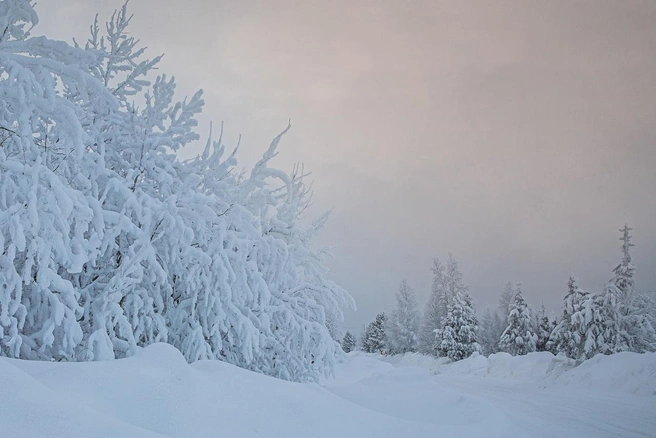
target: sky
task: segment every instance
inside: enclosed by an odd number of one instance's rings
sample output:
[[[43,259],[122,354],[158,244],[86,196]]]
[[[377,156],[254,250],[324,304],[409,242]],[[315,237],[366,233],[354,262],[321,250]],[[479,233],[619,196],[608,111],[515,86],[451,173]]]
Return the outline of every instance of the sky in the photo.
[[[619,229],[627,222],[634,228],[633,261],[637,268],[636,287],[639,291],[656,291],[656,3],[652,1],[524,1],[282,0],[274,1],[131,0],[132,34],[145,44],[151,57],[164,53],[160,72],[176,76],[181,97],[203,88],[206,107],[200,122],[204,133],[210,121],[225,123],[227,143],[235,143],[241,133],[240,166],[251,166],[290,118],[293,128],[283,139],[276,165],[289,171],[297,160],[313,173],[315,203],[310,212],[316,215],[333,207],[333,215],[316,245],[332,247],[335,258],[328,262],[331,278],[354,295],[359,311],[347,313],[344,327],[358,331],[380,311],[391,311],[400,279],[407,278],[424,303],[430,290],[432,257],[446,258],[450,252],[461,262],[465,280],[479,310],[495,306],[506,282],[521,283],[527,301],[536,309],[542,302],[552,314],[559,313],[569,274],[577,276],[584,290],[600,292],[620,258]],[[41,22],[34,32],[58,39],[84,41],[95,13],[105,20],[122,0],[48,0],[37,5]],[[180,153],[184,158],[198,154],[200,143]]]

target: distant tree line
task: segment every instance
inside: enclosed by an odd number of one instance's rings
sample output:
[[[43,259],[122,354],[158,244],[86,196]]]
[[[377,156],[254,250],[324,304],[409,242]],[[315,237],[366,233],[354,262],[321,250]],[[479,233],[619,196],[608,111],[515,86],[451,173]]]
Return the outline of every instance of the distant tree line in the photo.
[[[582,360],[590,358],[597,354],[611,354],[626,351],[642,353],[656,350],[656,300],[653,295],[636,293],[634,289],[635,268],[631,259],[631,229],[626,224],[622,231],[622,259],[613,272],[613,276],[600,293],[590,293],[583,291],[574,275],[569,278],[561,317],[552,319],[548,316],[543,304],[537,313],[526,303],[520,284],[507,283],[500,296],[498,310],[486,309],[479,321],[457,260],[451,254],[445,264],[436,258],[432,265],[433,279],[431,291],[421,319],[416,294],[406,280],[402,281],[396,296],[396,307],[389,317],[382,312],[367,327],[362,336],[361,349],[369,353],[397,354],[416,352],[457,361],[478,353],[487,355],[502,352],[518,355],[546,351],[556,354],[562,353],[573,359]]]

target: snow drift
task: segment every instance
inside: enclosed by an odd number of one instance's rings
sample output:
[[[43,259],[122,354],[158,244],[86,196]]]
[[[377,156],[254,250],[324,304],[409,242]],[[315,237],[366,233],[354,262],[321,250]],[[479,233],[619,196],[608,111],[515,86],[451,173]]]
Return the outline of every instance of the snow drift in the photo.
[[[544,432],[566,436],[634,436],[654,430],[656,402],[656,354],[621,354],[597,357],[578,366],[570,361],[540,353],[517,358],[502,354],[487,359],[479,355],[453,364],[413,354],[389,358],[355,352],[337,367],[335,377],[319,384],[286,382],[217,361],[201,361],[188,365],[179,351],[167,344],[153,344],[132,357],[113,361],[77,363],[39,362],[0,358],[0,386],[4,389],[0,402],[1,436],[24,437],[40,436],[63,437],[149,437],[158,436],[181,437],[310,437],[543,436]],[[580,407],[571,414],[577,419],[574,425],[559,410],[562,405]],[[540,430],[540,422],[551,425]]]
[[[435,374],[443,374],[449,376],[473,376],[491,379],[533,384],[544,387],[560,386],[598,392],[610,392],[614,394],[631,394],[656,397],[656,353],[641,354],[625,352],[607,356],[598,355],[579,364],[563,355],[555,356],[548,352],[537,352],[522,356],[513,356],[507,353],[497,353],[487,357],[476,355],[461,361],[450,363],[447,359],[430,357],[415,353],[411,353],[382,359],[398,366],[414,366],[424,368]]]

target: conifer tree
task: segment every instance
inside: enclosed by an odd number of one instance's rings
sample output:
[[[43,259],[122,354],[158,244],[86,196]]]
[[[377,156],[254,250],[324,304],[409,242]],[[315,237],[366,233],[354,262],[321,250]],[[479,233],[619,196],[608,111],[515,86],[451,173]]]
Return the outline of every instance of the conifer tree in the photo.
[[[475,314],[475,310],[470,297],[468,293],[457,292],[447,307],[447,315],[443,321],[442,328],[436,331],[436,337],[441,340],[440,347],[441,354],[455,361],[457,361],[468,357],[475,352],[480,352],[480,346],[478,343],[478,322]]]
[[[559,323],[553,331],[550,336],[547,348],[557,353],[562,352],[571,358],[578,359],[583,356],[585,352],[586,334],[586,315],[585,310],[588,305],[588,314],[587,319],[592,321],[594,312],[591,307],[592,301],[588,302],[590,296],[578,286],[578,281],[574,276],[570,276],[568,282],[568,292],[565,297],[563,303],[563,313]]]
[[[431,293],[425,308],[421,322],[418,340],[418,350],[424,354],[439,356],[439,346],[436,339],[435,330],[440,329],[443,318],[446,316],[445,299],[446,295],[445,266],[440,262],[438,258],[434,258],[432,267],[433,279],[431,289]]]
[[[656,331],[648,310],[650,301],[648,296],[644,294],[635,294],[634,286],[635,267],[632,263],[630,248],[635,245],[631,242],[632,237],[629,233],[633,230],[626,225],[620,230],[622,234],[621,241],[622,259],[620,263],[613,271],[614,275],[609,284],[615,287],[610,288],[614,293],[617,304],[619,315],[611,314],[619,318],[619,330],[610,329],[612,333],[619,333],[620,339],[625,335],[628,339],[622,340],[616,345],[615,350],[624,351],[625,348],[631,351],[644,352],[656,350]]]
[[[384,353],[387,349],[387,339],[385,329],[387,316],[383,313],[379,313],[373,322],[368,325],[363,335],[361,343],[362,347],[362,350],[368,353]]]
[[[350,331],[347,331],[344,336],[341,343],[342,348],[345,353],[348,353],[354,350],[355,350],[355,346],[356,342],[355,338]]]
[[[498,345],[503,329],[502,324],[502,320],[497,311],[489,309],[487,309],[484,313],[480,323],[479,337],[482,351],[483,354],[488,355],[499,352]]]
[[[621,251],[622,249],[622,259],[619,265],[615,267],[613,271],[614,275],[610,282],[616,289],[614,293],[621,311],[624,315],[628,313],[628,306],[633,293],[634,285],[635,267],[632,263],[630,248],[635,245],[630,241],[632,237],[629,233],[633,230],[627,224],[619,231],[623,234],[620,239],[622,242]]]
[[[417,337],[419,326],[419,319],[418,304],[415,292],[411,287],[405,278],[400,285],[396,297],[397,305],[391,316],[387,322],[386,333],[387,331],[388,347],[391,354],[400,354],[417,351]]]
[[[656,351],[656,300],[652,295],[644,294],[634,294],[629,304],[629,312],[624,321],[626,329],[630,337],[631,345],[631,351],[642,353],[652,351]]]
[[[502,293],[501,294],[499,300],[499,314],[502,319],[503,326],[502,331],[509,324],[507,319],[509,312],[510,305],[513,303],[515,297],[516,291],[511,282],[507,282]]]
[[[551,321],[547,314],[543,303],[541,305],[540,311],[537,315],[537,319],[536,323],[538,339],[536,343],[536,351],[540,352],[545,351],[552,351],[548,348],[550,347],[549,340],[552,332],[555,327],[554,321]]]
[[[595,353],[610,354],[626,351],[629,351],[631,342],[630,337],[625,328],[625,315],[622,314],[623,307],[620,302],[624,294],[614,283],[607,284],[603,293],[588,299],[585,322],[590,324],[589,330],[594,327],[594,333],[600,332],[593,343],[594,337],[590,336],[585,342],[591,346],[586,346],[586,357],[592,357]],[[593,319],[589,315],[594,315]]]
[[[606,297],[602,294],[588,294],[583,302],[581,311],[576,313],[572,317],[572,321],[575,326],[579,327],[582,332],[583,347],[582,352],[577,356],[573,355],[569,356],[578,360],[588,359],[599,353],[607,354],[611,354],[611,350],[608,342],[607,333],[605,327],[607,323],[607,316],[603,310],[604,309]]]
[[[510,305],[508,316],[508,325],[502,334],[499,343],[499,349],[514,355],[523,355],[535,351],[536,347],[537,337],[533,330],[533,321],[532,313],[525,300],[518,284],[515,295],[514,300]]]
[[[439,266],[434,266],[435,270],[434,283],[435,296],[432,299],[432,303],[436,303],[434,312],[430,321],[424,321],[424,334],[427,340],[428,350],[442,354],[441,343],[441,339],[435,336],[435,330],[441,329],[449,307],[457,293],[465,294],[468,288],[464,285],[462,272],[460,268],[460,264],[450,252],[447,263],[440,272]],[[428,330],[433,326],[433,338],[432,343],[428,335]]]

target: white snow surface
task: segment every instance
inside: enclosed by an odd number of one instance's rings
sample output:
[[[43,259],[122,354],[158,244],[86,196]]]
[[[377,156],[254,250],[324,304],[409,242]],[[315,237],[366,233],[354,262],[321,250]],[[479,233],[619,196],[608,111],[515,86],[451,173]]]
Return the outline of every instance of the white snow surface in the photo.
[[[153,344],[131,358],[102,362],[66,363],[28,361],[0,358],[0,436],[23,437],[162,437],[438,437],[625,437],[656,436],[656,354],[622,353],[610,356],[598,356],[577,366],[571,360],[546,353],[534,353],[518,358],[501,352],[487,358],[477,355],[455,363],[416,354],[389,357],[353,352],[337,367],[334,378],[315,384],[292,383],[252,372],[218,361],[201,361],[188,365],[180,353],[168,344]]]

